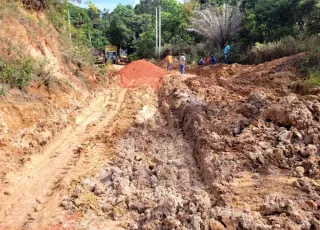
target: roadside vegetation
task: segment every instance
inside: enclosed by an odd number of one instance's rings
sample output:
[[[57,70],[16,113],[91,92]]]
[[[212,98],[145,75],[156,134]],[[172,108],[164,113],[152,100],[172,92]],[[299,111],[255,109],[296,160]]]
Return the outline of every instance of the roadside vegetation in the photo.
[[[41,86],[43,84],[47,86],[51,77],[50,72],[48,68],[46,60],[37,60],[33,58],[29,57],[18,57],[20,58],[15,58],[7,60],[0,59],[0,81],[8,85],[13,88],[17,88],[22,89],[24,88],[33,80],[37,81]]]
[[[87,9],[81,8],[71,4],[65,5],[70,12],[73,27],[72,36],[77,42],[98,48],[102,48],[109,44],[128,49],[131,61],[142,58],[156,58],[155,53],[155,7],[160,5],[162,9],[162,58],[171,50],[175,56],[185,52],[189,63],[193,63],[201,56],[209,56],[214,55],[219,62],[224,60],[223,47],[225,42],[230,42],[232,49],[230,62],[246,64],[258,64],[278,58],[304,52],[308,54],[306,61],[299,67],[305,79],[317,79],[310,82],[315,86],[319,75],[319,64],[320,6],[320,0],[298,0],[292,1],[268,0],[189,0],[182,4],[175,0],[142,0],[135,6],[118,5],[112,12],[107,9],[101,11],[90,2]]]
[[[11,9],[21,4],[28,9],[46,12],[49,18],[60,34],[61,51],[66,62],[73,62],[78,68],[93,65],[90,48],[102,48],[106,45],[111,44],[128,50],[129,58],[133,60],[144,58],[157,58],[155,54],[155,6],[161,6],[162,10],[162,59],[170,50],[176,56],[183,52],[186,53],[188,62],[193,63],[201,56],[209,56],[214,55],[220,63],[223,59],[223,47],[225,42],[229,42],[232,48],[230,60],[232,63],[257,64],[301,52],[307,52],[307,59],[300,67],[302,75],[313,85],[318,86],[319,70],[320,0],[296,0],[292,1],[272,0],[190,0],[180,3],[176,0],[142,0],[134,6],[119,4],[112,12],[107,9],[101,10],[89,1],[86,8],[81,8],[71,3],[77,1],[43,0],[18,0],[14,1],[0,0],[9,3]],[[26,74],[17,86],[22,87],[30,79],[30,74]],[[68,22],[68,11],[70,16],[70,28]],[[24,61],[23,67],[30,67]],[[1,81],[9,82],[9,79]],[[19,61],[17,65],[22,65]],[[31,72],[27,69],[27,73]]]

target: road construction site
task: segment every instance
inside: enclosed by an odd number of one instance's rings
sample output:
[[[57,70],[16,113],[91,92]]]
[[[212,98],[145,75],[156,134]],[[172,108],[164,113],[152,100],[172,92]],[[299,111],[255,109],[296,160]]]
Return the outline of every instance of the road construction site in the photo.
[[[61,86],[54,86],[51,95],[65,94],[72,98],[74,102],[63,107],[40,98],[38,104],[30,101],[30,96],[20,97],[12,95],[1,103],[1,143],[3,151],[16,154],[1,154],[0,229],[188,229],[319,229],[320,182],[319,156],[320,104],[317,94],[299,95],[294,83],[297,79],[296,66],[304,57],[304,53],[255,66],[229,65],[193,66],[187,67],[187,75],[173,71],[169,73],[152,63],[141,60],[114,71],[106,86],[96,89],[86,96],[61,91]],[[37,89],[38,95],[45,92]],[[57,100],[63,104],[63,98]]]

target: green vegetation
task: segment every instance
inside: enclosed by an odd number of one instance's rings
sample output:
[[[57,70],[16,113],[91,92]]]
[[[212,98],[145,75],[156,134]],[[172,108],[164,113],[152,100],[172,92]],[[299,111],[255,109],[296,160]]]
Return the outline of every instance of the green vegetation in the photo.
[[[34,65],[34,61],[32,59],[28,58],[22,58],[24,59],[19,59],[10,61],[10,63],[2,60],[0,62],[0,78],[1,82],[8,84],[12,87],[17,87],[21,89],[25,87],[35,76],[35,72],[36,72]]]
[[[162,58],[171,50],[175,56],[185,51],[189,62],[193,62],[200,56],[208,56],[215,55],[219,62],[223,62],[223,45],[227,40],[231,46],[230,62],[256,64],[301,52],[307,52],[307,59],[300,67],[301,71],[312,85],[318,84],[320,53],[319,49],[320,23],[320,0],[188,0],[181,4],[176,0],[142,0],[134,6],[119,4],[111,13],[108,9],[100,10],[89,1],[87,8],[81,8],[69,3],[69,1],[51,0],[30,0],[36,2],[41,2],[41,6],[36,4],[28,8],[46,11],[48,16],[60,33],[61,51],[66,62],[72,62],[80,68],[92,64],[90,48],[102,48],[106,45],[111,44],[128,50],[130,59],[134,60],[142,58],[155,58],[155,7],[161,6],[162,10]],[[11,65],[2,67],[2,81],[22,87],[30,80],[33,71],[28,60],[13,62],[13,66],[21,66],[27,70],[23,73],[17,73]],[[4,72],[16,75],[19,80],[9,80]],[[70,13],[71,29],[68,28],[68,11]],[[10,3],[11,8],[15,6]]]
[[[136,7],[119,5],[111,13],[108,10],[100,11],[91,3],[88,4],[88,9],[80,8],[71,4],[67,5],[67,10],[70,10],[71,22],[73,27],[72,36],[76,41],[97,48],[103,48],[105,45],[110,44],[123,48],[128,49],[129,53],[133,59],[142,58],[150,58],[154,57],[155,31],[155,6],[161,5],[163,10],[162,15],[163,30],[162,37],[163,46],[167,49],[174,49],[177,53],[185,47],[189,47],[195,44],[192,35],[186,29],[190,14],[185,5],[179,3],[175,0],[152,1],[142,0]]]
[[[47,62],[44,60],[36,60],[32,58],[28,57],[22,57],[24,58],[19,58],[7,60],[0,60],[0,82],[7,84],[11,87],[22,89],[26,87],[31,80],[35,80],[41,84],[48,84],[50,77],[49,71],[47,69]]]
[[[68,11],[70,12],[71,28],[71,35],[74,46],[69,44],[65,46],[63,50],[70,50],[65,52],[66,59],[76,63],[87,63],[90,59],[89,51],[85,47],[101,48],[109,44],[128,49],[131,60],[142,58],[155,58],[155,7],[162,6],[162,57],[171,49],[174,55],[184,52],[192,58],[199,56],[216,54],[218,60],[223,57],[222,51],[224,42],[229,41],[232,48],[231,61],[241,63],[259,63],[303,51],[303,47],[299,45],[308,37],[320,35],[319,17],[320,13],[320,0],[188,0],[184,3],[180,3],[176,0],[142,0],[134,7],[119,4],[111,13],[108,9],[100,10],[89,1],[87,8],[81,8],[63,1],[55,0],[42,0],[43,4],[54,23],[61,33],[65,34],[62,44],[67,44],[69,39],[68,22]]]
[[[175,0],[142,0],[135,7],[131,6],[118,5],[112,12],[106,9],[102,11],[89,2],[87,10],[67,3],[65,9],[70,11],[72,27],[72,36],[76,42],[97,48],[103,48],[106,44],[111,44],[128,49],[131,59],[146,58],[155,58],[155,6],[162,6],[162,36],[163,56],[170,50],[176,55],[182,52],[187,53],[191,57],[195,56],[217,54],[221,56],[224,41],[230,41],[232,48],[231,61],[243,63],[259,63],[295,53],[302,50],[298,47],[291,47],[292,43],[303,41],[300,37],[320,35],[319,16],[319,0],[189,0],[182,4]],[[227,18],[231,15],[229,23],[231,28],[222,28],[221,31],[206,26],[210,21],[202,25],[192,24],[201,15],[207,15],[214,19]],[[207,14],[200,13],[205,11]]]
[[[304,50],[307,51],[307,56],[306,60],[302,63],[300,67],[301,71],[303,74],[308,76],[308,77],[305,82],[306,87],[310,89],[312,89],[316,87],[320,87],[320,37],[318,36],[313,36],[315,37],[310,37],[303,43],[304,47],[303,51]]]
[[[316,76],[316,74],[311,74],[309,77],[306,81],[306,83],[309,87],[310,88],[319,87],[320,85],[320,76],[319,72]]]
[[[6,94],[6,90],[5,90],[4,86],[1,85],[0,88],[0,96],[4,96]]]
[[[308,37],[302,44],[303,47],[302,50],[306,51],[308,54],[306,59],[304,63],[302,63],[301,68],[302,73],[308,74],[317,73],[319,76],[320,70],[320,37],[318,36],[311,36],[313,37]]]
[[[288,56],[296,54],[302,51],[301,42],[296,40],[296,39],[291,36],[289,36],[281,39],[277,41],[272,42],[262,43],[257,42],[250,51],[249,53],[248,51],[246,62],[250,63],[254,63],[257,64],[273,60],[274,59],[280,58],[284,56]]]

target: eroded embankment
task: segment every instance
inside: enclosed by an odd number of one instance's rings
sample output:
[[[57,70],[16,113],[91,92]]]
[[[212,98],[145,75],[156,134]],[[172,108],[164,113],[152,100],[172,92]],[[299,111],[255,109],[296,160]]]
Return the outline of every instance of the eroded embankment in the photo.
[[[11,193],[6,189],[17,180],[11,175],[21,170],[32,160],[33,156],[41,153],[44,148],[69,125],[75,125],[75,119],[82,107],[86,106],[96,95],[96,91],[102,91],[111,85],[108,78],[91,67],[82,65],[81,67],[72,63],[70,57],[74,57],[71,51],[73,47],[71,43],[67,50],[62,41],[64,37],[58,32],[43,12],[34,12],[26,10],[18,5],[14,0],[2,6],[0,10],[1,25],[0,30],[0,52],[1,66],[0,124],[0,193]],[[28,63],[24,65],[16,63]]]
[[[101,146],[104,147],[104,143],[99,143],[100,132],[110,126],[124,98],[125,90],[118,87],[118,79],[112,75],[113,69],[99,70],[90,65],[73,48],[72,42],[59,33],[43,12],[36,12],[25,10],[14,1],[10,1],[0,8],[1,25],[0,30],[0,57],[1,61],[0,106],[0,229],[44,229],[55,215],[62,196],[75,178],[90,171],[99,162],[101,154]],[[87,152],[80,154],[80,150],[87,148],[91,150]]]

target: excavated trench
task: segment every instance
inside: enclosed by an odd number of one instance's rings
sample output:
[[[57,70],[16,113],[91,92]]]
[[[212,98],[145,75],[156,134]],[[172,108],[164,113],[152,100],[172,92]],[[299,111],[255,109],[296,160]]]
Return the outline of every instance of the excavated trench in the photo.
[[[145,106],[137,113],[135,120],[136,124],[117,140],[115,157],[101,168],[100,173],[94,177],[84,179],[81,185],[76,188],[71,197],[65,199],[62,204],[65,209],[73,211],[83,210],[87,213],[86,219],[93,221],[99,212],[93,211],[91,207],[86,204],[78,205],[79,197],[91,192],[97,199],[98,209],[102,211],[101,215],[106,218],[100,228],[110,226],[110,221],[117,224],[119,229],[173,229],[177,228],[184,229],[202,229],[209,225],[210,209],[214,201],[203,180],[203,174],[193,153],[193,147],[185,138],[181,129],[170,125],[163,114],[157,110],[157,102],[152,105]]]

